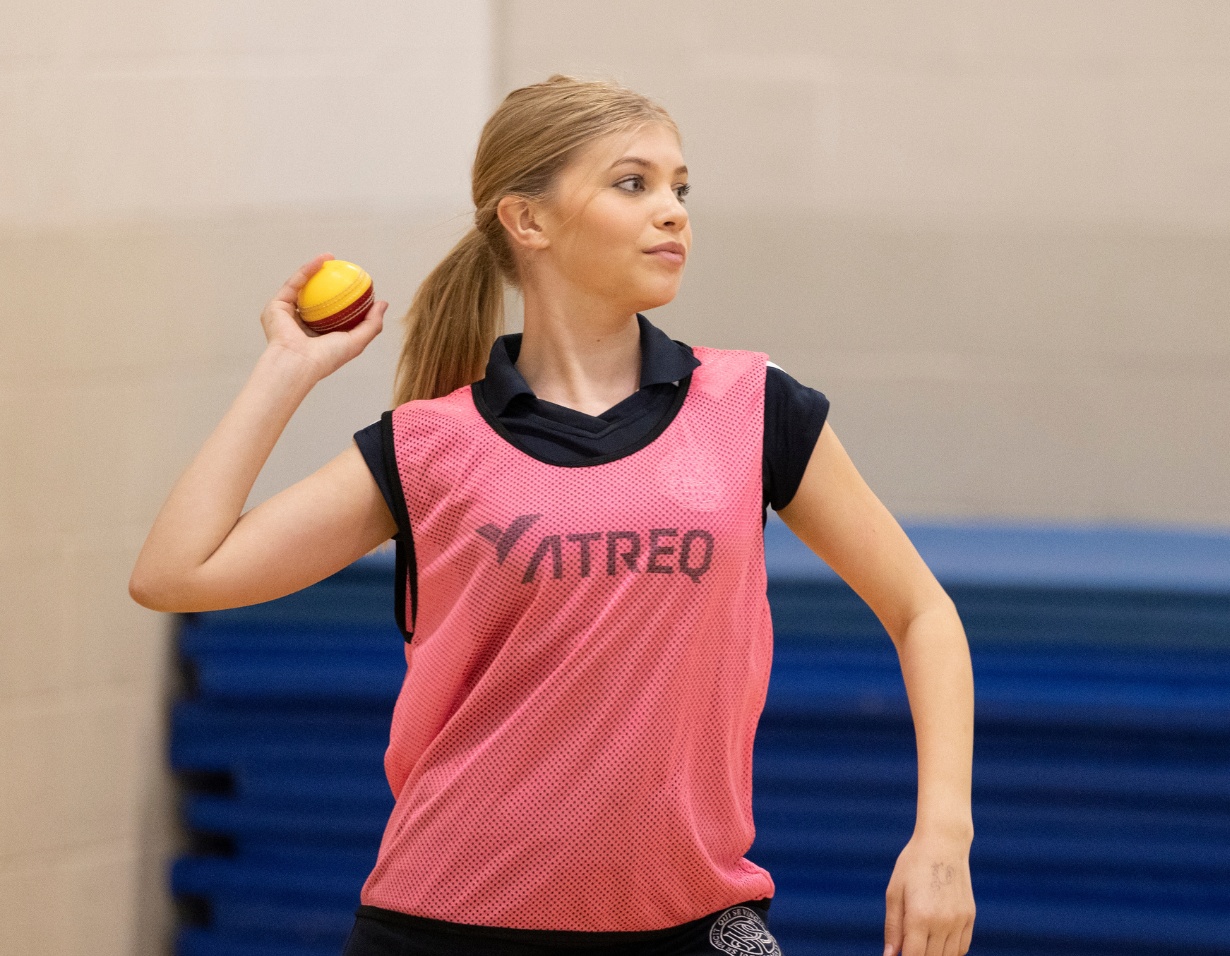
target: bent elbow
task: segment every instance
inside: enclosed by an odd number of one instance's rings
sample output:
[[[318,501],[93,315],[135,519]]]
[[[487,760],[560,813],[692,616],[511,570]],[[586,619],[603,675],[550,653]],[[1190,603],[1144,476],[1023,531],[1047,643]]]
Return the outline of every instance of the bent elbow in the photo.
[[[185,606],[185,597],[181,588],[176,587],[173,582],[149,573],[139,567],[134,569],[128,584],[128,592],[131,598],[141,606],[151,610],[168,613],[181,613],[192,609]]]
[[[134,569],[128,584],[128,593],[135,602],[148,609],[158,611],[165,610],[163,596],[156,584],[149,577],[138,569]]]

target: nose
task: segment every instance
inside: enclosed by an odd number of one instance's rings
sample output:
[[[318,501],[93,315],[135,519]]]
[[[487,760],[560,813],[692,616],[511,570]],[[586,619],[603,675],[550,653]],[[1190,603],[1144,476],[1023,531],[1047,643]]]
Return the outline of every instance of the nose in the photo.
[[[669,197],[663,204],[655,218],[655,224],[660,228],[671,230],[681,229],[688,222],[688,214],[685,206],[673,188],[669,191]]]

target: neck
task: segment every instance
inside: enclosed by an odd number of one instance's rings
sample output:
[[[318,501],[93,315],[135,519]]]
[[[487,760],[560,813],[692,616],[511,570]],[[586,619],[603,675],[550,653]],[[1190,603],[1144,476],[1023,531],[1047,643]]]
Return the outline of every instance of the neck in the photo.
[[[641,362],[639,328],[635,313],[623,313],[601,308],[562,309],[546,308],[537,302],[533,308],[527,299],[523,336],[516,366],[538,398],[591,415],[597,416],[637,391],[639,386]]]

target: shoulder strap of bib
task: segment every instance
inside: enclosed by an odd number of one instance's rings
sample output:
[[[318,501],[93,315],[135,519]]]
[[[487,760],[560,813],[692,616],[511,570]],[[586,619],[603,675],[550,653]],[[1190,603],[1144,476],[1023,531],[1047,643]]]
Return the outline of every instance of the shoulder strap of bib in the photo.
[[[395,571],[394,580],[395,620],[407,644],[412,640],[417,611],[417,566],[410,520],[396,458],[392,410],[382,413],[381,422],[383,458],[386,480],[391,490],[398,527],[404,530],[395,537]],[[406,607],[407,589],[410,597],[410,614],[407,620]]]

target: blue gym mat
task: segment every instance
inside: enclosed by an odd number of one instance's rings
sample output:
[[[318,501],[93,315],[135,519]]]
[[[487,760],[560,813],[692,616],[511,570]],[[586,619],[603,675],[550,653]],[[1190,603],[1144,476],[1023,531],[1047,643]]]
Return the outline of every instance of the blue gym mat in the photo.
[[[906,532],[959,607],[970,645],[977,691],[971,867],[978,910],[971,955],[1190,956],[1230,952],[1230,603],[1230,534],[1167,527],[906,523]],[[392,706],[404,673],[403,641],[392,620],[392,557],[370,556],[311,588],[265,605],[182,617],[178,642],[189,692],[173,709],[170,760],[184,784],[183,818],[195,846],[172,866],[172,888],[183,909],[178,956],[338,956],[392,803],[381,765]],[[756,839],[747,856],[772,872],[777,888],[769,920],[786,956],[878,954],[883,948],[884,893],[895,859],[912,832],[917,767],[908,703],[893,644],[866,605],[773,515],[764,531],[775,639],[773,671],[754,756]]]

